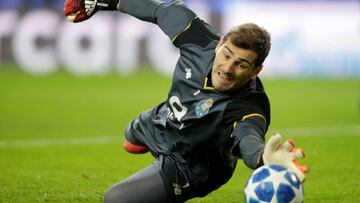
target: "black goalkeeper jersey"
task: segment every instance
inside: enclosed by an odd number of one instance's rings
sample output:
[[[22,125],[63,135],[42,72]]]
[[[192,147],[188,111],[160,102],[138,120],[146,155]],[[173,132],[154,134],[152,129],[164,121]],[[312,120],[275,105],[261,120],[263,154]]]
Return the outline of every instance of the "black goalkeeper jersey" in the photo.
[[[211,183],[215,185],[222,185],[230,178],[235,168],[238,157],[243,158],[246,164],[252,168],[256,167],[257,157],[253,156],[263,149],[264,137],[270,122],[270,109],[269,102],[260,79],[249,82],[235,91],[223,93],[213,89],[211,82],[211,72],[215,55],[215,50],[220,38],[209,25],[202,21],[190,10],[178,1],[171,4],[163,4],[147,8],[145,12],[140,12],[138,7],[131,5],[131,0],[122,0],[123,4],[121,10],[138,18],[155,23],[169,36],[175,46],[180,49],[180,58],[177,62],[167,100],[156,109],[156,115],[153,120],[155,128],[161,128],[162,134],[153,133],[152,143],[146,143],[152,145],[151,149],[157,151],[154,153],[169,154],[181,163],[188,165],[197,177],[200,183]],[[241,142],[249,134],[255,134],[260,135],[260,142]]]

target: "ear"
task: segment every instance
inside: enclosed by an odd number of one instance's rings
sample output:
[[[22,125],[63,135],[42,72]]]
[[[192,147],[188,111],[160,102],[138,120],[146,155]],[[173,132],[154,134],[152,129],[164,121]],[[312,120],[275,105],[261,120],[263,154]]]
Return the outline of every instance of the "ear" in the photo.
[[[251,78],[254,80],[255,80],[257,76],[261,71],[263,67],[263,65],[260,65],[253,70],[253,74]]]
[[[219,52],[218,51],[223,43],[223,41],[224,37],[222,35],[215,49],[215,52]]]

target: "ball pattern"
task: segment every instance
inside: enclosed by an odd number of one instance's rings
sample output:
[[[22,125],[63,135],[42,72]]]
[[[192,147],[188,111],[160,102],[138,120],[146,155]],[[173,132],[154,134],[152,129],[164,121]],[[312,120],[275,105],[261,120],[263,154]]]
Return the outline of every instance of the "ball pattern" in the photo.
[[[250,177],[247,182],[245,187],[244,194],[245,202],[250,203],[299,203],[303,202],[303,198],[304,194],[303,185],[291,171],[285,167],[273,165],[263,166],[255,170]]]

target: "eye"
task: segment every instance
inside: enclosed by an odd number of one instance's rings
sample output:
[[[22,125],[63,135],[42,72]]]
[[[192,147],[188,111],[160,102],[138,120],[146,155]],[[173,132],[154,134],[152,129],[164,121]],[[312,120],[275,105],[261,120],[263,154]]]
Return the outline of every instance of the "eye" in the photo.
[[[243,69],[249,69],[250,68],[248,64],[243,62],[238,62],[237,66]]]
[[[226,59],[230,59],[230,55],[228,53],[224,52],[223,53],[223,54]]]
[[[239,65],[240,67],[245,69],[249,67],[243,63],[240,63]]]

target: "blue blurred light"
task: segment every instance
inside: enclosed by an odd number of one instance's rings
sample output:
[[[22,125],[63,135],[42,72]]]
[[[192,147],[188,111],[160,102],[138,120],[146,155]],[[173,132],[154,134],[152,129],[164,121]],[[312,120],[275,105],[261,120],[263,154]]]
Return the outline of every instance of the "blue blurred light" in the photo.
[[[0,9],[10,9],[19,10],[22,6],[23,3],[22,0],[4,0],[0,1]]]
[[[28,6],[30,4],[32,8],[37,8],[46,7],[46,5],[47,5],[45,0],[28,0],[27,3]]]

